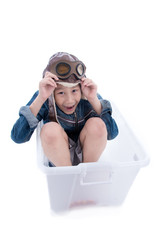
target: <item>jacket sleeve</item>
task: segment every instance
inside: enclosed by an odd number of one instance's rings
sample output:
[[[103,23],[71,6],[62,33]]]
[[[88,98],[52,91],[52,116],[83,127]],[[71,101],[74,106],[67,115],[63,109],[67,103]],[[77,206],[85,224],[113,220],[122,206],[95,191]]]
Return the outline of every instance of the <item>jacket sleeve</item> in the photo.
[[[31,137],[39,122],[40,121],[45,118],[48,112],[48,106],[47,102],[44,103],[36,117],[34,115],[31,111],[29,107],[38,95],[38,90],[33,96],[26,106],[22,106],[19,111],[19,117],[18,119],[13,126],[12,130],[11,131],[11,138],[14,142],[19,143],[23,143],[29,141]]]
[[[112,116],[112,108],[110,102],[106,100],[102,99],[102,98],[98,93],[97,95],[99,100],[100,100],[102,107],[102,111],[100,115],[100,118],[105,122],[108,134],[107,138],[109,139],[107,140],[111,140],[115,138],[118,134],[118,127],[115,121]]]

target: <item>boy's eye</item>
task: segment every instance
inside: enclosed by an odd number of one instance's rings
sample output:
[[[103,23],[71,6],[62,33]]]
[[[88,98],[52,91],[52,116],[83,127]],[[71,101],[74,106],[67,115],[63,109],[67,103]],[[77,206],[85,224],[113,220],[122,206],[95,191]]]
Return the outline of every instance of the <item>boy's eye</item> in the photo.
[[[58,94],[63,95],[65,93],[63,92],[58,92]]]
[[[73,89],[72,92],[74,93],[78,91],[77,89]]]

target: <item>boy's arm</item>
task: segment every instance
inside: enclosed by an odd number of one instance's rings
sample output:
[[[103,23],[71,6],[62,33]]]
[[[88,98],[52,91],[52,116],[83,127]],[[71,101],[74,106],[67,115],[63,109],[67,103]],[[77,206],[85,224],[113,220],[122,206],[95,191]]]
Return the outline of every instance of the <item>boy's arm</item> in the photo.
[[[33,96],[26,106],[22,106],[20,109],[19,113],[19,117],[13,126],[12,130],[11,131],[11,137],[14,142],[19,143],[23,143],[30,140],[31,137],[34,131],[37,126],[39,121],[40,121],[47,116],[48,110],[48,106],[47,102],[43,104],[37,116],[34,115],[30,108],[30,107],[37,97],[38,95],[38,90]],[[37,111],[38,110],[36,105],[35,103],[36,109],[32,108]],[[37,113],[35,112],[34,112],[35,114]]]
[[[97,93],[98,102],[96,99],[92,102],[91,100],[90,103],[96,112],[98,113],[99,109],[99,102],[101,105],[101,111],[99,115],[100,118],[105,122],[107,129],[108,134],[107,137],[108,140],[114,139],[118,134],[118,127],[115,121],[112,116],[112,109],[111,105],[109,101],[104,99],[98,94]]]
[[[31,104],[30,107],[29,107],[34,116],[36,117],[40,110],[44,102],[41,98],[39,94]]]
[[[84,77],[84,78],[80,79],[82,80],[81,85],[81,89],[84,96],[85,97],[86,97],[89,102],[98,115],[100,115],[102,110],[101,102],[100,101],[97,96],[97,85],[90,79]]]
[[[14,125],[11,132],[11,136],[12,140],[18,143],[22,143],[30,140],[31,137],[34,131],[38,124],[38,122],[45,118],[48,114],[48,107],[47,100],[57,85],[56,84],[54,80],[54,79],[58,80],[57,76],[49,72],[46,72],[44,78],[40,81],[39,86],[39,91],[37,91],[27,105],[22,107],[21,108],[19,112],[19,118]]]
[[[49,97],[53,92],[54,90],[57,86],[56,82],[53,80],[59,80],[57,76],[49,72],[46,72],[44,78],[40,81],[39,86],[39,93],[35,100],[34,100],[30,106],[30,109],[31,111],[34,115],[36,117],[41,108],[44,103]]]
[[[92,106],[94,110],[95,110],[98,115],[100,115],[102,110],[102,106],[100,101],[97,96],[93,99],[88,100]]]

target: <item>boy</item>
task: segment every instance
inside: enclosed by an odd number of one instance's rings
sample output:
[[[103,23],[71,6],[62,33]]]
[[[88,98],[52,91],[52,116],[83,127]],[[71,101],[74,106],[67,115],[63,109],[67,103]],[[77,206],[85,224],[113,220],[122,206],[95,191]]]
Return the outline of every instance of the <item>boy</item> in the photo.
[[[39,84],[39,91],[36,92],[28,104],[20,109],[20,116],[19,118],[13,127],[11,134],[11,138],[18,143],[28,142],[39,122],[43,119],[44,124],[41,130],[41,142],[45,154],[49,160],[49,166],[68,166],[77,165],[81,162],[96,162],[99,158],[106,146],[107,141],[116,137],[118,133],[118,128],[115,121],[111,116],[112,112],[111,106],[109,102],[102,99],[100,95],[97,94],[97,85],[90,79],[86,78],[85,74],[86,66],[77,58],[70,54],[62,52],[58,52],[51,57],[47,66],[43,73],[43,78]]]

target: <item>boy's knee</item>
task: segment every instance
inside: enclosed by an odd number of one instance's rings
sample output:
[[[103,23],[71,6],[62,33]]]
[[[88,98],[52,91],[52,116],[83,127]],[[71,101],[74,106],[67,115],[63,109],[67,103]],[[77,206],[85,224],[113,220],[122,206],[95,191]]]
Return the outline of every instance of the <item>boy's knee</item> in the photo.
[[[42,140],[43,140],[47,143],[49,144],[50,143],[56,142],[63,134],[62,130],[63,132],[63,130],[59,124],[54,122],[49,122],[51,123],[47,123],[44,125],[43,126],[41,130],[41,134],[40,135]]]
[[[94,117],[96,118],[91,118],[87,121],[85,127],[86,125],[87,134],[90,134],[97,137],[97,138],[100,137],[104,136],[107,137],[107,131],[106,126],[102,119],[101,119],[97,117],[98,118]]]

